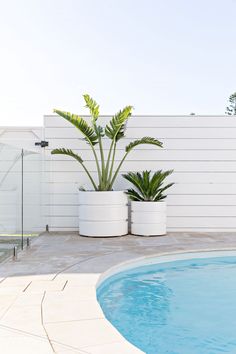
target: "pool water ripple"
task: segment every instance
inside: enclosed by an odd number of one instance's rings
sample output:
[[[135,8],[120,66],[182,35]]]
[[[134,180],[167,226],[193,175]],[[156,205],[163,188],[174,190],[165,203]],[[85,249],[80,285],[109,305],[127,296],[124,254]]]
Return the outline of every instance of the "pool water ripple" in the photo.
[[[236,353],[236,256],[180,260],[143,266],[122,272],[112,276],[101,284],[97,292],[98,299],[107,319],[117,328],[124,337],[147,354],[205,354]]]

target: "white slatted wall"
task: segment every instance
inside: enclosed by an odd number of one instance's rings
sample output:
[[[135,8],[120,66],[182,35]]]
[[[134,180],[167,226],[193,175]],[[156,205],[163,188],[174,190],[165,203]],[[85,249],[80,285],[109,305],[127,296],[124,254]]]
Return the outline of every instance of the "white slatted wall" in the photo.
[[[148,146],[140,147],[131,152],[121,171],[139,171],[145,169],[150,169],[154,171],[158,169],[174,169],[174,174],[169,177],[169,181],[174,181],[175,185],[169,190],[168,203],[168,231],[236,231],[236,118],[224,116],[133,116],[129,122],[126,137],[119,145],[116,158],[120,160],[123,154],[123,149],[131,140],[145,136],[152,136],[162,141],[164,145],[163,149]],[[51,156],[50,151],[54,148],[65,147],[73,149],[83,157],[90,171],[95,172],[95,167],[89,147],[82,141],[79,132],[62,118],[55,116],[45,116],[45,139],[49,141],[48,160],[52,161],[48,164],[50,189],[50,204],[47,210],[50,220],[49,226],[51,230],[78,230],[78,205],[77,186],[83,185],[89,187],[86,177],[77,162],[63,156]],[[126,182],[119,177],[115,186],[118,189],[127,187]],[[103,122],[107,121],[109,117],[102,117]],[[110,140],[106,140],[105,147],[107,148]]]

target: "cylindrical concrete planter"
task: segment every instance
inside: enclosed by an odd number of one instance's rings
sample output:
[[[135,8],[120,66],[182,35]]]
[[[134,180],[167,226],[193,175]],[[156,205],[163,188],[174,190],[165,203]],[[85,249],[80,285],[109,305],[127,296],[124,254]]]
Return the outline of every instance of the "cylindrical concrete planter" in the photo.
[[[126,235],[128,232],[128,202],[126,194],[122,191],[79,191],[79,231],[81,236],[102,237],[109,237]]]
[[[159,202],[143,202],[131,201],[131,233],[135,235],[146,236],[158,236],[166,234],[166,202],[163,201]]]

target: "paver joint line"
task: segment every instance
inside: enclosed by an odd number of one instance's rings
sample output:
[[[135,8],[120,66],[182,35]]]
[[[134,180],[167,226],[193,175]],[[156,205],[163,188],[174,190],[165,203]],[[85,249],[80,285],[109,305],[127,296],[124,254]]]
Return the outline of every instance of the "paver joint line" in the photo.
[[[145,256],[174,254],[194,251],[225,250],[236,249],[236,239],[234,233],[210,233],[184,233],[170,233],[166,238],[148,238],[129,236],[112,239],[90,239],[68,234],[64,236],[45,234],[36,239],[32,248],[19,254],[19,262],[8,261],[1,264],[0,275],[0,299],[9,292],[14,300],[10,301],[3,310],[0,319],[7,315],[9,310],[14,310],[15,303],[19,307],[18,299],[23,299],[20,304],[23,308],[32,302],[32,306],[38,306],[40,326],[43,330],[45,337],[38,337],[46,341],[52,353],[74,352],[89,354],[100,352],[104,346],[106,353],[113,354],[109,348],[114,344],[114,353],[121,347],[120,354],[129,353],[129,349],[134,354],[142,353],[139,349],[134,347],[124,339],[104,317],[98,317],[99,312],[97,307],[95,287],[100,274],[122,263]],[[36,338],[37,334],[24,331],[25,326],[19,322],[17,332]],[[102,340],[91,335],[91,327],[94,334],[102,330]],[[46,307],[46,297],[49,296],[49,301],[52,311],[48,314]],[[53,318],[53,310],[57,314],[55,322],[45,322],[46,318]],[[58,313],[57,306],[65,306],[66,310]],[[57,324],[62,333],[54,332]],[[38,328],[36,315],[34,326]],[[30,303],[24,303],[24,296]],[[40,296],[40,304],[35,300]],[[83,328],[82,332],[77,331],[77,328]],[[80,307],[82,314],[76,312]],[[29,283],[24,284],[29,276]],[[73,306],[73,301],[80,306]],[[88,306],[88,311],[82,306]],[[69,333],[73,328],[74,334]],[[56,333],[58,338],[53,338]],[[68,301],[70,306],[66,308]],[[42,354],[35,352],[31,354]],[[55,306],[53,301],[55,296]]]
[[[50,339],[46,329],[44,325],[43,314],[43,304],[45,297],[46,293],[45,291],[41,301],[41,323],[47,337],[49,343],[51,347],[53,352],[55,353],[55,351]]]
[[[11,331],[15,333],[23,335],[26,335],[30,337],[34,337],[38,338],[42,340],[47,340],[47,338],[30,332],[21,330],[17,328],[11,327],[0,323],[0,328],[10,331]]]
[[[23,291],[23,292],[27,292],[26,291],[30,285],[31,285],[32,281],[30,282],[29,283],[25,288]]]

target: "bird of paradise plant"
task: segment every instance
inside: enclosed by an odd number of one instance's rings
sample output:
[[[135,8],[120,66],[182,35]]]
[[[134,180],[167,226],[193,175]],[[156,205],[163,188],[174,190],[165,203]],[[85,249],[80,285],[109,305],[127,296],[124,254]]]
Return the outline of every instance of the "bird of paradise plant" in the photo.
[[[62,148],[55,149],[50,153],[57,155],[66,155],[75,159],[83,168],[92,184],[95,191],[111,191],[123,163],[132,150],[139,145],[146,144],[154,145],[158,147],[162,147],[162,143],[158,140],[152,137],[144,137],[130,142],[125,148],[124,156],[115,168],[115,160],[117,145],[120,139],[124,138],[128,119],[131,117],[133,106],[127,106],[114,115],[108,124],[103,127],[97,123],[99,116],[99,104],[87,94],[83,95],[86,105],[90,112],[91,118],[91,123],[89,124],[81,116],[56,109],[53,111],[76,127],[80,131],[84,137],[84,139],[90,146],[96,163],[98,178],[98,184],[94,179],[85,165],[81,156],[71,150],[72,149]],[[103,138],[107,138],[111,140],[107,156],[105,156],[103,145]],[[98,149],[95,148],[97,144]]]

